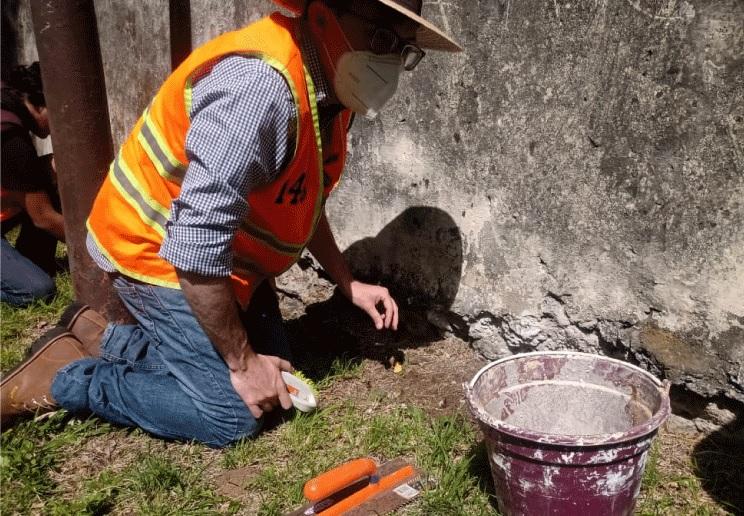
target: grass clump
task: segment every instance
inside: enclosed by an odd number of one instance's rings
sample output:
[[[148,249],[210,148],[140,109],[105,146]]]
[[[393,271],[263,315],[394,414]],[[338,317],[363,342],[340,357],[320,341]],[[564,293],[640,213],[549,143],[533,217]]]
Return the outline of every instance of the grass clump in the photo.
[[[350,357],[344,355],[333,359],[328,369],[321,378],[316,380],[314,386],[320,391],[330,388],[333,384],[339,381],[357,378],[362,374],[363,364],[361,360],[357,357]]]
[[[108,469],[102,471],[92,478],[85,481],[73,499],[64,500],[57,498],[47,505],[47,510],[53,514],[104,514],[112,511],[145,515],[234,514],[238,508],[238,504],[229,502],[217,495],[205,480],[203,466],[198,462],[193,465],[180,465],[167,455],[155,453],[138,455],[131,465],[119,471]]]
[[[6,372],[22,361],[25,354],[33,340],[39,336],[56,322],[64,310],[74,299],[74,295],[70,273],[61,273],[56,276],[55,281],[57,288],[57,295],[49,302],[37,301],[24,308],[19,308],[0,302],[0,341],[2,345],[0,349],[0,371]]]
[[[67,416],[63,410],[45,420],[25,422],[3,432],[0,439],[0,485],[3,513],[26,513],[36,504],[53,494],[56,486],[50,475],[64,459],[64,450],[93,436],[107,432],[110,426],[97,420],[82,421],[78,424],[67,424]]]
[[[230,504],[222,510],[217,510],[223,501],[204,481],[203,467],[184,467],[175,463],[167,457],[155,455],[143,457],[128,470],[121,473],[126,480],[124,491],[119,495],[126,499],[134,495],[140,500],[135,512],[142,514],[165,515],[200,514],[220,512],[225,513],[233,513],[237,508],[234,504]]]
[[[699,516],[710,516],[730,513],[707,500],[704,494],[701,479],[693,474],[694,460],[690,458],[685,468],[678,468],[674,471],[670,471],[663,463],[664,459],[661,442],[658,438],[650,448],[643,478],[641,493],[636,509],[636,513],[643,516],[654,516],[672,514],[693,514]],[[737,513],[733,510],[731,514]]]

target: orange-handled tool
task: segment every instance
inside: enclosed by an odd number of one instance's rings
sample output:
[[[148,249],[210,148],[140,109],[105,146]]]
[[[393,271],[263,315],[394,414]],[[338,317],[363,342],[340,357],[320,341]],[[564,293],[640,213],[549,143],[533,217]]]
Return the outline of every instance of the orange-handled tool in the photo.
[[[305,485],[303,491],[305,498],[312,502],[317,502],[329,497],[335,493],[352,484],[366,477],[371,477],[375,475],[377,471],[377,466],[374,460],[367,458],[361,458],[347,462],[308,481]]]
[[[388,491],[414,478],[417,474],[415,469],[409,464],[405,464],[390,473],[381,475],[374,460],[367,458],[360,458],[346,463],[320,475],[307,482],[304,487],[304,496],[314,504],[301,514],[307,515],[312,514],[322,516],[340,516],[353,509],[358,507],[384,492]],[[368,484],[364,484],[364,478],[369,478]],[[363,487],[356,488],[358,483]]]

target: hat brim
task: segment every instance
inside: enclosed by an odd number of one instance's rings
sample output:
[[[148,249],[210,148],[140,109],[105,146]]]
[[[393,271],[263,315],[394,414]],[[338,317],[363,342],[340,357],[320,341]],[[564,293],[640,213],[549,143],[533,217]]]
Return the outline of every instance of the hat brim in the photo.
[[[401,6],[392,0],[378,0],[379,2],[405,16],[418,24],[415,43],[422,48],[451,52],[460,52],[464,50],[460,45],[438,28],[428,21],[413,11]]]

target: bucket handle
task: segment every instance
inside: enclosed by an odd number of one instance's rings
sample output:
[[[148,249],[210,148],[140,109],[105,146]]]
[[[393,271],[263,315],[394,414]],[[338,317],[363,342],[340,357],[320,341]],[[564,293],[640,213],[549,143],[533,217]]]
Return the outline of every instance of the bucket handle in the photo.
[[[670,380],[666,379],[665,379],[661,381],[661,386],[659,387],[659,391],[668,398],[670,395],[671,384]]]

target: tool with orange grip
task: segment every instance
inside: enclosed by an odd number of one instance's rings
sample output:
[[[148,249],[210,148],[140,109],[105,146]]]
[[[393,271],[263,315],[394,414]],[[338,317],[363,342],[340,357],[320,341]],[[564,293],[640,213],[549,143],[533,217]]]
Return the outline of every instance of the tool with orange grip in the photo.
[[[377,514],[386,514],[393,511],[412,500],[421,490],[418,471],[414,467],[402,460],[398,459],[379,466],[372,458],[360,458],[348,462],[324,473],[310,480],[305,484],[303,492],[310,504],[290,514],[290,516],[310,515],[329,516]]]

